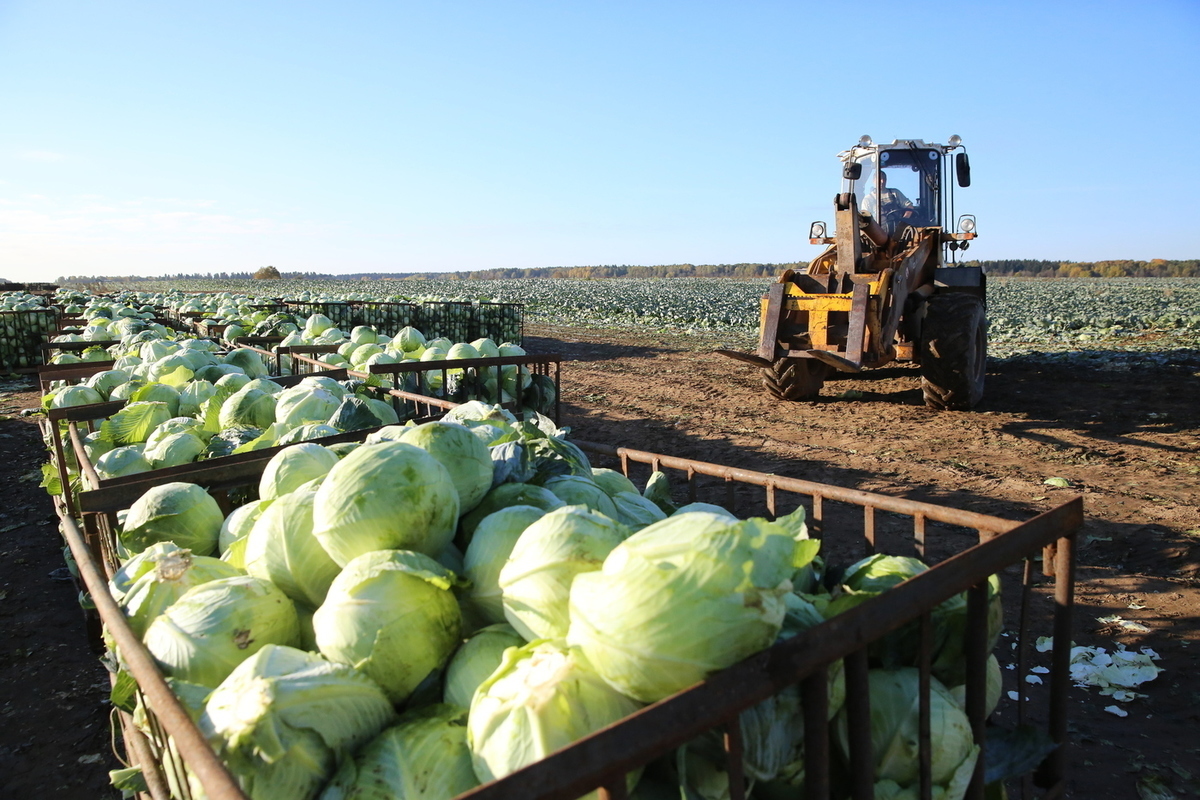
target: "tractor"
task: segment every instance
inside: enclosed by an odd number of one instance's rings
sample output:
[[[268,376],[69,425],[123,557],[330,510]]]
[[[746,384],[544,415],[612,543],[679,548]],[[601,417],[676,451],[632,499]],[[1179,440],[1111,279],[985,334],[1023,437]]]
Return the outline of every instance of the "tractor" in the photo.
[[[834,372],[855,373],[897,361],[918,363],[925,405],[936,410],[965,410],[976,406],[983,394],[987,347],[986,278],[981,267],[958,265],[956,257],[977,235],[974,215],[955,216],[953,185],[970,186],[970,162],[958,135],[944,145],[909,139],[877,144],[864,135],[856,146],[837,155],[842,163],[842,191],[834,198],[835,230],[831,237],[824,222],[811,223],[810,243],[828,247],[802,271],[785,270],[761,300],[759,348],[755,354],[723,349],[718,353],[760,367],[767,392],[784,401],[816,400],[824,382]]]

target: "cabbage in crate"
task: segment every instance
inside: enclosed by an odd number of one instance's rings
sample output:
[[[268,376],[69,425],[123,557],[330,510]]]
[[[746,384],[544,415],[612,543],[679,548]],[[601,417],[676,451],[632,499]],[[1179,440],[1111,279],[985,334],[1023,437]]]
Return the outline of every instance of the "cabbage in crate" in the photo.
[[[577,575],[570,590],[570,625],[567,642],[580,648],[601,677],[622,693],[646,703],[655,702],[700,681],[709,675],[773,644],[785,619],[785,597],[792,589],[791,576],[816,556],[815,541],[801,547],[789,528],[759,518],[740,522],[718,514],[694,512],[667,518],[635,534],[611,551],[601,570]]]

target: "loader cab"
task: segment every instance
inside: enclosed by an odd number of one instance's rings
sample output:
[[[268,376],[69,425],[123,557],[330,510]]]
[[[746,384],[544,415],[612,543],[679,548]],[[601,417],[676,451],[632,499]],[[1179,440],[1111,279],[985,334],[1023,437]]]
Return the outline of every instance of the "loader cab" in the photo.
[[[941,193],[942,149],[932,147],[924,147],[912,142],[897,146],[879,146],[867,149],[850,163],[861,165],[859,170],[846,170],[843,175],[857,174],[857,179],[848,179],[846,190],[856,194],[861,210],[870,214],[892,236],[901,226],[926,227],[940,225],[942,216]]]

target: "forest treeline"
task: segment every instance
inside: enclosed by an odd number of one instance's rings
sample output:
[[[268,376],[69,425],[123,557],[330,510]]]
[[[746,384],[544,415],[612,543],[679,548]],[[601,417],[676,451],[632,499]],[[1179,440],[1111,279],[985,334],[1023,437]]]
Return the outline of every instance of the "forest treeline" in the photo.
[[[446,279],[481,280],[543,278],[598,279],[701,277],[712,278],[773,278],[786,269],[804,269],[806,262],[790,263],[749,263],[714,265],[681,264],[646,266],[616,265],[497,269],[449,272],[366,273],[278,272],[282,278],[360,280]],[[982,266],[988,275],[999,276],[1048,278],[1065,277],[1200,277],[1200,259],[1180,260],[1153,259],[1149,261],[1119,260],[1084,262],[1009,259],[1005,260],[980,260],[961,262],[964,266]],[[262,276],[254,271],[238,272],[184,273],[157,276],[97,277],[72,276],[59,278],[57,283],[88,284],[103,282],[158,281],[176,279],[246,280]]]

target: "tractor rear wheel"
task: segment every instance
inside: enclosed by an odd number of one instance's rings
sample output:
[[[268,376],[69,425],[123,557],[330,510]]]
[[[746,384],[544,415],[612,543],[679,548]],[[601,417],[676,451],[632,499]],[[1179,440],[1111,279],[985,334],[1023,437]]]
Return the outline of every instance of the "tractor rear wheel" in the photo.
[[[806,358],[783,358],[775,361],[771,367],[763,369],[763,383],[768,392],[777,399],[791,401],[802,401],[815,399],[819,394],[830,368],[822,362]]]
[[[927,302],[920,345],[920,362],[924,400],[927,407],[940,410],[969,410],[982,399],[986,368],[987,334],[986,312],[981,297],[965,293],[949,293],[931,297]]]

